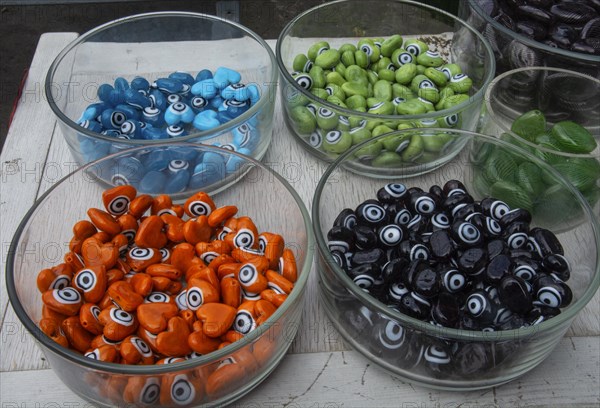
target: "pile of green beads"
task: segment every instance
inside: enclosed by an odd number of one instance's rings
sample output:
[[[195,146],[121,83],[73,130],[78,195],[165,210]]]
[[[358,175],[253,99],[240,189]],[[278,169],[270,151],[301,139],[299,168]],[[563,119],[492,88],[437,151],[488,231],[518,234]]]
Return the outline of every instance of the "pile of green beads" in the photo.
[[[419,39],[403,39],[399,34],[386,38],[362,38],[356,45],[347,43],[334,50],[326,41],[317,42],[309,48],[307,54],[299,54],[294,58],[292,76],[298,84],[318,98],[345,109],[356,111],[358,116],[345,116],[310,101],[298,91],[287,98],[287,109],[291,124],[296,132],[307,137],[310,145],[332,156],[342,153],[354,145],[376,136],[396,130],[411,128],[434,127],[452,128],[460,125],[461,118],[458,114],[418,120],[400,119],[405,115],[420,115],[445,110],[467,101],[474,82],[462,70],[459,65],[446,62],[439,52],[430,50],[428,44]],[[434,142],[432,137],[431,143],[424,143],[420,139],[416,144],[391,142],[386,144],[372,144],[364,154],[368,158],[378,158],[371,165],[387,167],[407,162],[417,163],[428,161],[438,156],[445,146],[440,140]],[[360,113],[379,115],[398,116],[398,120],[364,120]],[[379,160],[380,153],[386,154]]]
[[[539,110],[532,110],[521,115],[512,123],[511,131],[523,139],[545,149],[538,149],[507,133],[502,134],[500,138],[528,151],[553,167],[577,189],[581,192],[593,208],[600,198],[600,161],[590,153],[597,149],[597,142],[588,130],[574,121],[567,120],[558,122],[549,127],[543,113]],[[548,221],[562,219],[568,216],[574,217],[578,214],[572,214],[571,195],[555,183],[555,179],[532,162],[522,160],[500,148],[490,154],[483,163],[482,170],[477,176],[478,184],[486,191],[490,191],[493,196],[501,196],[512,207],[524,208],[533,213],[543,213]]]

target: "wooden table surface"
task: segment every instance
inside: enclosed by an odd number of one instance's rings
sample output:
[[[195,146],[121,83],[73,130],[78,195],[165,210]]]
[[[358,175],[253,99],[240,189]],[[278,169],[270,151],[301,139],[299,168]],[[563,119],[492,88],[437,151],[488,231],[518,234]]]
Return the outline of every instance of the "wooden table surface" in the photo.
[[[317,297],[317,276],[313,268],[308,284],[302,323],[297,336],[287,356],[266,381],[234,406],[247,407],[427,407],[581,406],[600,407],[600,315],[598,295],[576,320],[549,359],[523,377],[503,386],[483,391],[457,393],[426,389],[395,378],[372,364],[344,343],[320,307]],[[49,33],[41,36],[0,160],[0,203],[1,269],[4,273],[8,247],[19,222],[36,199],[54,183],[74,169],[75,165],[43,93],[43,82],[49,66],[55,57],[78,34],[72,33]],[[4,276],[0,281],[0,402],[2,408],[23,407],[80,407],[91,406],[71,392],[55,375],[32,338],[22,326],[8,302]],[[326,166],[303,150],[288,131],[277,103],[272,143],[263,161],[284,176],[298,192],[309,209],[314,189]],[[273,48],[275,41],[268,41]]]

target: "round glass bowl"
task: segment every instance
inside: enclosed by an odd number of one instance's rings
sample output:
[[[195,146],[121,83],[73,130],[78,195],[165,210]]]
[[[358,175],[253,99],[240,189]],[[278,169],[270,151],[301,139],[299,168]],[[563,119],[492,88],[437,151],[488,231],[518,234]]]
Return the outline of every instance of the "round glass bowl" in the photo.
[[[285,121],[293,136],[312,154],[323,160],[331,162],[342,152],[371,136],[409,127],[442,127],[475,130],[485,88],[494,77],[495,62],[491,48],[483,36],[463,21],[444,11],[412,1],[376,1],[342,0],[327,3],[311,9],[298,16],[287,25],[279,36],[276,55],[281,77],[281,92]],[[437,51],[446,62],[458,64],[463,72],[472,79],[473,85],[470,90],[468,99],[447,109],[415,115],[384,115],[356,111],[317,97],[298,83],[293,76],[293,62],[298,54],[306,54],[309,47],[320,41],[327,41],[331,47],[336,49],[347,43],[356,45],[360,39],[387,38],[397,34],[405,40],[420,39],[426,43],[432,51]],[[358,172],[369,171],[375,173],[380,172],[390,175],[390,171],[385,169],[393,158],[404,163],[403,171],[407,174],[425,171],[434,162],[433,166],[454,156],[462,147],[462,143],[448,143],[444,140],[438,140],[429,146],[415,146],[407,150],[405,145],[373,145],[371,151],[360,152],[354,163]],[[340,122],[325,125],[320,122],[325,115],[331,123],[331,116]],[[345,133],[341,142],[337,143],[335,130]],[[332,148],[325,148],[325,144],[338,144]]]
[[[277,76],[274,55],[269,46],[255,33],[236,23],[212,16],[185,12],[157,12],[126,17],[100,26],[82,35],[66,47],[53,62],[46,77],[45,90],[51,108],[58,118],[61,131],[75,160],[81,165],[128,148],[153,145],[170,141],[225,145],[240,151],[259,160],[264,156],[271,140]],[[144,77],[151,85],[156,79],[165,78],[177,71],[188,73],[195,78],[201,70],[209,70],[214,74],[219,67],[231,68],[241,74],[241,82],[246,85],[254,84],[261,98],[240,115],[215,127],[216,118],[210,117],[203,122],[210,129],[201,131],[191,124],[179,123],[170,133],[183,135],[170,137],[164,131],[158,135],[133,133],[130,137],[105,135],[91,130],[98,129],[95,117],[90,118],[85,128],[79,125],[88,106],[101,101],[96,94],[102,84],[114,85],[116,78],[123,78],[130,84],[135,77]],[[138,112],[118,108],[124,117],[112,120],[105,118],[106,126],[117,128],[124,118],[133,119],[137,125],[146,118]],[[192,107],[192,95],[189,90],[171,96]],[[164,112],[170,93],[163,87],[162,97],[156,99]],[[210,103],[223,102],[206,94]],[[195,114],[203,108],[190,108]],[[120,96],[115,103],[124,104]],[[157,129],[166,126],[157,123]]]
[[[313,201],[312,218],[318,247],[317,268],[320,279],[320,298],[329,317],[344,339],[372,362],[394,374],[413,382],[429,387],[452,390],[470,390],[487,388],[508,382],[528,372],[548,357],[567,330],[575,317],[592,298],[600,285],[600,264],[598,258],[600,246],[600,232],[598,221],[583,196],[552,168],[528,152],[496,138],[459,130],[447,130],[450,137],[468,137],[468,142],[459,155],[442,167],[425,175],[398,180],[407,187],[418,187],[427,192],[432,185],[443,186],[449,179],[461,180],[476,201],[490,195],[507,202],[512,199],[510,191],[501,191],[479,183],[479,176],[486,173],[485,162],[490,155],[507,154],[514,160],[534,163],[545,176],[553,179],[563,195],[569,199],[569,211],[579,212],[586,220],[573,229],[561,232],[554,231],[545,218],[532,218],[531,227],[547,227],[554,232],[564,247],[564,253],[572,268],[571,278],[567,282],[573,293],[573,300],[561,313],[538,324],[513,330],[495,331],[486,330],[474,331],[443,327],[413,318],[389,307],[359,287],[345,272],[330,253],[327,235],[339,213],[346,208],[354,209],[366,199],[375,199],[377,193],[387,182],[348,171],[347,164],[351,162],[354,151],[347,152],[329,167],[318,184]],[[566,209],[554,207],[553,201],[544,202],[541,195],[535,204],[556,215]],[[428,133],[424,130],[406,130],[398,133]],[[411,234],[409,226],[405,233]],[[375,143],[375,139],[364,143]],[[430,225],[426,222],[415,224]]]
[[[494,19],[490,14],[495,8],[496,1],[491,0],[460,0],[458,16],[469,23],[473,27],[482,33],[492,46],[497,65],[497,73],[502,73],[509,70],[525,67],[542,66],[557,67],[584,73],[600,79],[600,56],[582,53],[554,47],[534,40],[509,29]]]
[[[558,68],[528,67],[506,72],[494,79],[486,91],[484,99],[484,106],[479,128],[480,133],[496,136],[518,145],[553,166],[578,189],[588,201],[596,214],[600,214],[600,99],[600,80],[577,72],[565,70]],[[572,121],[584,127],[590,133],[585,137],[587,153],[572,153],[582,148],[577,146],[579,132],[556,132],[564,135],[557,139],[552,130],[554,125],[564,121]],[[540,126],[545,130],[524,138],[511,130],[513,129],[524,135],[524,127],[513,127],[514,120],[531,111],[540,111],[528,123],[536,122],[539,117],[545,118],[546,123]],[[525,192],[532,200],[548,182],[530,186],[527,180],[520,180],[521,172],[506,168],[505,180],[524,187]],[[568,152],[561,146],[568,141]],[[577,222],[576,213],[572,221]],[[591,139],[597,143],[594,147]]]
[[[239,157],[247,171],[235,185],[219,192],[220,186],[207,186],[202,190],[211,195],[217,205],[237,205],[240,214],[251,217],[260,231],[271,231],[284,237],[287,246],[294,251],[298,268],[298,278],[290,295],[268,320],[240,340],[212,353],[170,364],[145,366],[108,363],[91,359],[61,346],[45,335],[37,326],[41,317],[42,299],[36,285],[37,271],[61,263],[72,235],[71,227],[79,220],[87,219],[86,210],[91,207],[101,207],[103,186],[95,182],[107,161],[118,160],[120,156],[132,153],[119,153],[82,167],[57,183],[40,198],[23,219],[13,239],[6,264],[6,280],[10,301],[21,322],[38,343],[55,373],[74,393],[97,406],[124,406],[130,403],[136,406],[201,406],[225,405],[245,395],[267,377],[281,361],[294,338],[299,324],[308,275],[312,266],[314,246],[309,215],[300,198],[287,182],[274,172],[255,160],[216,147],[186,144],[160,145],[138,148],[134,152],[154,152],[175,147],[189,149],[205,154],[218,153]],[[227,369],[235,375],[228,376],[209,394],[206,385],[210,374],[229,363],[236,365],[236,369]],[[270,196],[277,200],[264,200]]]

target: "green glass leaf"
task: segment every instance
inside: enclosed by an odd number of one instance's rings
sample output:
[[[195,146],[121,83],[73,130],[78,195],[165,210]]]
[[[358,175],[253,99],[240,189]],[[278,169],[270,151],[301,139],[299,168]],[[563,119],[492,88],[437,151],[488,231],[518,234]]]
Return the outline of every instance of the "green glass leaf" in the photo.
[[[555,144],[559,147],[561,151],[573,153],[588,153],[593,151],[598,146],[596,141],[589,131],[582,126],[572,121],[562,121],[555,124],[551,130],[551,136]]]
[[[496,181],[491,187],[490,191],[492,196],[503,201],[512,208],[518,208],[525,209],[529,211],[533,210],[533,203],[529,195],[520,187],[512,182],[504,181]]]
[[[516,119],[511,126],[511,130],[518,135],[529,141],[533,142],[537,135],[546,131],[546,120],[544,114],[538,110],[532,110],[525,113]]]

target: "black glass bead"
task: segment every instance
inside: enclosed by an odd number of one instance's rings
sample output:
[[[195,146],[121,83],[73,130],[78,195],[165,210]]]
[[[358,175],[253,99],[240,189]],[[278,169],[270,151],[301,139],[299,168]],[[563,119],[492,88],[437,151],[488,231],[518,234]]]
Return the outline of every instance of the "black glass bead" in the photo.
[[[472,216],[476,214],[481,215],[481,207],[476,203],[469,203],[457,209],[453,212],[453,217],[456,219],[465,219],[469,221],[469,216]]]
[[[483,245],[483,237],[479,229],[472,224],[468,222],[461,220],[456,220],[452,225],[451,230],[451,235],[457,247],[464,248],[477,247]]]
[[[379,265],[373,263],[369,264],[365,264],[357,266],[347,272],[347,274],[353,281],[356,285],[363,289],[368,289],[372,288],[375,284],[376,280],[380,279],[381,273],[381,269]]]
[[[521,34],[534,40],[539,41],[543,40],[548,34],[546,27],[541,23],[535,20],[518,20],[516,23],[516,32]]]
[[[430,303],[416,294],[410,292],[403,295],[398,305],[400,312],[412,317],[422,320],[426,319],[429,315],[431,307]]]
[[[456,269],[451,267],[445,267],[439,272],[440,278],[440,283],[445,290],[451,294],[455,294],[462,291],[466,288],[467,284],[467,276],[463,273]]]
[[[347,208],[343,210],[339,214],[334,221],[334,226],[338,226],[345,227],[351,230],[356,226],[357,220],[356,216],[353,210]]]
[[[458,328],[464,330],[477,331],[481,330],[482,326],[478,321],[471,317],[468,313],[464,311],[460,311],[459,314]]]
[[[331,251],[331,254],[333,259],[335,263],[343,269],[348,271],[348,263],[346,258],[342,252],[338,251]]]
[[[549,12],[541,8],[536,7],[532,5],[525,4],[518,7],[517,12],[522,18],[534,20],[539,22],[546,26],[553,24],[555,20],[555,16]]]
[[[408,243],[408,253],[407,253],[409,261],[422,260],[426,260],[430,259],[430,251],[428,247],[424,244],[420,243],[413,243],[409,241],[404,241]],[[401,250],[404,251],[406,247],[403,248],[403,244],[401,244]]]
[[[523,222],[518,222],[518,221],[510,224],[503,228],[503,237],[506,238],[515,233],[520,232],[527,234],[529,233],[529,223]]]
[[[414,292],[419,295],[425,298],[429,298],[433,297],[437,295],[439,291],[439,280],[438,273],[430,267],[428,266],[423,268],[416,272],[411,283],[411,287]]]
[[[572,293],[569,287],[565,284],[554,280],[551,276],[539,274],[537,278],[534,281],[533,285],[534,297],[535,297],[534,304],[554,308],[559,308],[568,306],[572,300]]]
[[[507,275],[511,274],[513,265],[511,258],[503,254],[500,254],[491,259],[485,269],[484,281],[491,285],[495,285],[499,284],[502,279]]]
[[[430,220],[430,226],[433,232],[434,231],[441,230],[450,228],[451,224],[450,218],[448,216],[445,212],[438,212],[434,214],[433,214]]]
[[[427,343],[429,343],[425,348],[423,356],[423,364],[427,370],[435,374],[440,374],[449,371],[449,367],[451,366],[451,351],[449,346],[445,343],[441,341],[435,340],[432,338],[427,338]]]
[[[563,23],[559,23],[552,27],[549,34],[552,41],[559,47],[565,49],[569,49],[577,37],[577,34],[574,28],[569,25]]]
[[[488,241],[486,245],[487,252],[490,259],[500,254],[505,254],[508,252],[508,248],[506,244],[503,240],[499,239],[493,239],[495,240]]]
[[[389,285],[388,284],[387,301],[392,304],[396,304],[400,302],[402,298],[402,296],[410,292],[409,288],[402,282],[396,282]]]
[[[388,223],[389,219],[389,215],[379,201],[370,199],[365,201],[356,208],[355,213],[359,225],[363,225],[375,228]]]
[[[529,313],[525,316],[524,320],[530,325],[536,325],[541,323],[547,320],[560,314],[561,312],[559,308],[547,307],[548,306],[535,305]]]
[[[588,21],[582,29],[580,35],[580,39],[585,41],[590,38],[597,39],[600,37],[600,17],[596,17]],[[600,8],[600,0],[597,0],[599,4]]]
[[[541,259],[548,255],[555,254],[564,255],[563,247],[557,237],[549,230],[541,228],[534,228],[530,231],[529,238],[528,249],[537,253]]]
[[[446,197],[456,194],[462,193],[463,194],[468,195],[468,192],[466,188],[463,183],[457,180],[453,179],[448,181],[444,184],[444,185],[442,189],[443,192]]]
[[[419,187],[411,187],[407,189],[407,193],[409,197],[410,196],[416,193],[421,193],[425,191]]]
[[[526,320],[522,317],[518,315],[514,314],[512,314],[506,321],[497,325],[500,331],[501,330],[510,330],[519,329],[527,326],[528,324]]]
[[[492,358],[493,354],[489,348],[485,344],[481,343],[467,342],[469,343],[460,343],[452,356],[452,363],[455,374],[463,376],[468,376],[486,372],[493,366],[493,362]]]
[[[511,258],[517,258],[521,257],[525,258],[534,259],[534,255],[531,251],[526,248],[514,249],[510,249],[509,247],[508,253]],[[535,254],[536,256],[537,258],[537,254]]]
[[[544,9],[548,9],[549,8],[553,5],[554,1],[555,0],[527,0],[527,4],[528,4],[532,6]]]
[[[511,320],[514,315],[510,309],[505,307],[501,305],[501,306],[498,307],[496,311],[496,315],[493,322],[496,327],[500,327],[506,324]]]
[[[502,10],[499,14],[494,17],[494,21],[495,20],[502,25],[512,31],[516,31],[516,24],[514,20],[510,14],[503,11]]]
[[[356,247],[360,250],[370,249],[376,247],[378,243],[377,236],[374,230],[370,227],[362,225],[357,225],[353,230],[353,236],[354,242]]]
[[[505,237],[507,244],[510,249],[520,249],[525,248],[529,241],[528,242],[528,237],[527,233],[521,232],[516,232],[506,237]]]
[[[532,283],[539,272],[541,271],[540,264],[536,261],[532,259],[520,256],[522,257],[512,258],[513,264],[513,274],[518,277],[528,282]]]
[[[442,189],[439,185],[432,185],[429,189],[429,193],[433,196],[436,203],[437,204],[441,202],[444,197],[444,193]]]
[[[404,353],[400,358],[398,365],[406,369],[411,369],[419,365],[422,360],[424,352],[424,346],[415,335],[412,339],[407,348],[402,348]]]
[[[556,19],[565,23],[577,26],[583,25],[589,20],[590,16],[596,16],[596,12],[595,9],[581,2],[562,2],[552,6],[550,9],[550,13],[554,15]]]
[[[516,276],[505,276],[500,283],[498,289],[499,294],[502,305],[506,307],[515,313],[524,314],[528,313],[533,308],[532,297],[528,290],[524,280]]]
[[[444,199],[441,204],[441,208],[448,213],[452,214],[454,216],[456,210],[458,210],[463,207],[467,204],[470,204],[474,202],[473,198],[469,195],[458,192],[451,195]]]
[[[406,208],[402,207],[397,209],[393,216],[393,222],[398,225],[405,226],[407,226],[411,221],[413,217],[413,216],[410,211]]]
[[[494,303],[490,298],[489,294],[484,290],[479,289],[471,292],[466,299],[465,309],[469,315],[481,325],[486,325],[492,323],[496,315],[496,309]]]
[[[459,308],[460,306],[455,296],[449,293],[442,292],[432,304],[431,313],[431,318],[435,323],[445,327],[453,328],[458,324],[459,318]]]
[[[403,348],[408,348],[408,345],[412,340],[409,332],[402,327],[398,322],[384,317],[381,317],[375,328],[376,332],[375,351],[376,354],[386,357],[397,357]]]
[[[564,256],[557,254],[550,254],[545,257],[542,261],[541,265],[544,269],[546,273],[551,274],[554,278],[564,282],[568,281],[570,277],[570,266],[567,260]]]
[[[454,245],[449,233],[445,230],[441,229],[443,230],[438,230],[432,233],[429,240],[429,246],[431,249],[431,254],[433,258],[440,260],[448,259],[452,255],[454,251]]]
[[[524,209],[517,208],[510,211],[504,215],[502,217],[499,221],[500,225],[504,228],[513,223],[518,222],[529,224],[532,218],[530,212]]]
[[[399,183],[390,183],[381,188],[377,193],[377,200],[385,204],[392,204],[400,202],[403,202],[406,197],[408,197],[406,185]]]
[[[486,265],[488,261],[487,251],[483,248],[476,248],[469,248],[463,251],[456,261],[458,269],[462,271],[468,275],[472,277],[479,277],[484,271]]]
[[[494,198],[488,197],[481,200],[480,204],[484,215],[491,217],[497,221],[499,221],[504,215],[510,211],[510,208],[507,204],[500,200]]]
[[[349,229],[345,227],[341,226],[333,226],[329,231],[327,235],[328,243],[328,247],[330,251],[348,252],[352,252],[354,249],[354,236],[353,232]]]
[[[417,259],[410,262],[408,268],[404,269],[400,275],[400,279],[407,287],[412,288],[415,277],[418,272],[424,268],[428,267],[428,262],[420,259]]]
[[[382,274],[383,280],[387,283],[393,283],[398,281],[401,277],[401,273],[408,268],[410,263],[407,258],[403,258],[398,257],[393,259],[386,263],[382,269]]]
[[[436,202],[434,196],[428,193],[422,192],[424,193],[415,193],[410,196],[410,209],[414,212],[425,216],[429,216],[435,212],[436,208]]]
[[[356,251],[353,255],[351,259],[351,263],[353,267],[366,264],[377,264],[381,267],[387,263],[387,258],[386,254],[382,249],[378,248],[369,249],[360,251]]]
[[[396,246],[400,244],[404,238],[405,233],[402,227],[396,224],[388,224],[378,228],[376,234],[377,242],[380,247],[385,248],[391,248]]]

